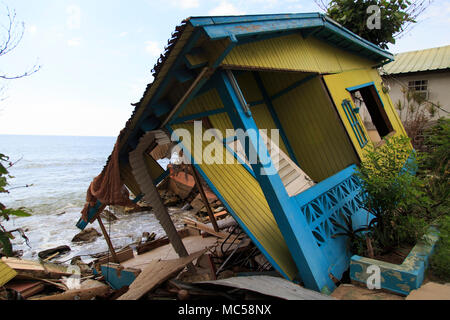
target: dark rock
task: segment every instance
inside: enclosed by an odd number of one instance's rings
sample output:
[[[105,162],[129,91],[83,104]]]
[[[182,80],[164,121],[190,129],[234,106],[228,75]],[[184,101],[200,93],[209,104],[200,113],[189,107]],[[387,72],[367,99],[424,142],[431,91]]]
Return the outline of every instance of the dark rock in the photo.
[[[56,257],[57,257],[70,251],[71,251],[71,248],[69,246],[65,245],[61,246],[45,250],[38,253],[38,257],[42,259],[45,259],[57,253],[59,253]]]
[[[72,240],[72,242],[93,242],[95,241],[97,237],[101,236],[101,235],[98,231],[93,228],[89,228],[84,230],[75,236],[74,237]]]

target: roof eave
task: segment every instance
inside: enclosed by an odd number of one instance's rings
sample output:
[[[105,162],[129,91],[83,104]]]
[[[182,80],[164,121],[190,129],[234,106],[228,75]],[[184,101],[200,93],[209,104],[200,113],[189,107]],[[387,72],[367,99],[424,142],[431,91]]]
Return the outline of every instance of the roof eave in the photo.
[[[258,34],[305,29],[310,28],[324,28],[351,42],[365,50],[369,51],[377,56],[379,61],[388,60],[385,62],[394,61],[394,55],[383,49],[353,33],[322,13],[308,13],[306,14],[291,14],[269,15],[241,16],[207,17],[192,17],[187,20],[194,27],[199,27],[203,28],[208,37],[213,40],[229,37],[243,38]]]

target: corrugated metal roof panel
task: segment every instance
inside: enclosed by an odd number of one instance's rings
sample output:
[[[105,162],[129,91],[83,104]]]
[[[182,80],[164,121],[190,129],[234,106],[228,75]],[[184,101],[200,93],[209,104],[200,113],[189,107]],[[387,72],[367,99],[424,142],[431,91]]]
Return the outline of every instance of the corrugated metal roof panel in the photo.
[[[440,70],[450,69],[450,45],[446,46],[402,53],[395,55],[395,61],[389,63],[384,66],[385,73],[390,74],[394,74]]]

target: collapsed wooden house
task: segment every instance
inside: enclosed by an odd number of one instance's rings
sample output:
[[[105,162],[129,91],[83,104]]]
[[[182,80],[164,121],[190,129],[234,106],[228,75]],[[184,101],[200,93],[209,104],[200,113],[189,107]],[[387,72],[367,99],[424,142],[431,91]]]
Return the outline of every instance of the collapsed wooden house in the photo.
[[[393,60],[392,55],[349,31],[321,13],[206,17],[191,17],[178,26],[166,49],[153,70],[154,80],[147,88],[116,144],[116,159],[111,157],[104,171],[113,161],[118,162],[121,182],[134,194],[148,202],[156,212],[164,210],[155,187],[167,174],[149,154],[155,146],[170,142],[170,136],[180,138],[179,133],[191,133],[193,137],[200,123],[204,129],[216,128],[216,139],[182,139],[184,153],[235,219],[276,270],[287,279],[302,282],[307,288],[329,293],[349,266],[350,254],[345,237],[332,237],[338,230],[333,221],[341,221],[344,215],[351,216],[355,227],[366,223],[368,213],[361,208],[360,187],[354,175],[354,170],[363,157],[365,147],[370,143],[378,143],[382,137],[406,134],[377,70],[382,65]],[[93,221],[102,207],[112,203],[99,197],[91,197],[87,206],[87,216],[77,224],[81,228]],[[365,107],[374,127],[367,131],[358,109]],[[214,162],[217,153],[239,160],[231,164]],[[242,129],[256,134],[241,135],[226,129]],[[185,255],[180,239],[174,246],[180,255]],[[168,232],[174,232],[169,221],[165,221]],[[275,134],[279,134],[279,143],[272,143]],[[216,152],[205,152],[206,147],[212,148]]]

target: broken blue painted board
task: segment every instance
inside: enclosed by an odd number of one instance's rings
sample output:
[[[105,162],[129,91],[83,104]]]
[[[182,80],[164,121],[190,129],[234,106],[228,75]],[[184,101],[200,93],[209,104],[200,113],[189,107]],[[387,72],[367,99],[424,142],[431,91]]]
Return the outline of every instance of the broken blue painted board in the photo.
[[[104,277],[106,282],[110,285],[112,289],[117,290],[127,286],[131,285],[142,270],[131,268],[127,268],[121,269],[122,267],[118,264],[112,263],[101,265],[101,272]]]
[[[97,212],[102,205],[100,201],[97,200],[97,201],[94,207],[89,208],[88,212],[88,216],[87,221],[84,221],[81,217],[79,220],[76,225],[79,229],[84,230],[90,221],[94,218],[97,213]]]
[[[88,224],[89,223],[90,223],[97,213],[102,204],[98,199],[97,202],[95,206],[91,208],[89,208],[87,221],[84,221],[81,217],[79,220],[76,225],[79,229],[84,230]],[[169,174],[169,170],[166,170],[158,179],[156,184],[158,183],[165,177]],[[139,194],[134,200],[131,200],[135,203],[137,203],[143,198],[143,194]]]
[[[350,271],[350,276],[352,280],[363,283],[365,286],[370,276],[373,280],[374,271],[373,267],[369,269],[372,265],[380,268],[380,282],[381,288],[404,295],[408,295],[411,291],[419,288],[424,280],[425,271],[428,266],[429,258],[433,252],[439,237],[436,229],[432,228],[426,236],[420,241],[414,247],[401,265],[398,265],[355,255],[351,258]]]

